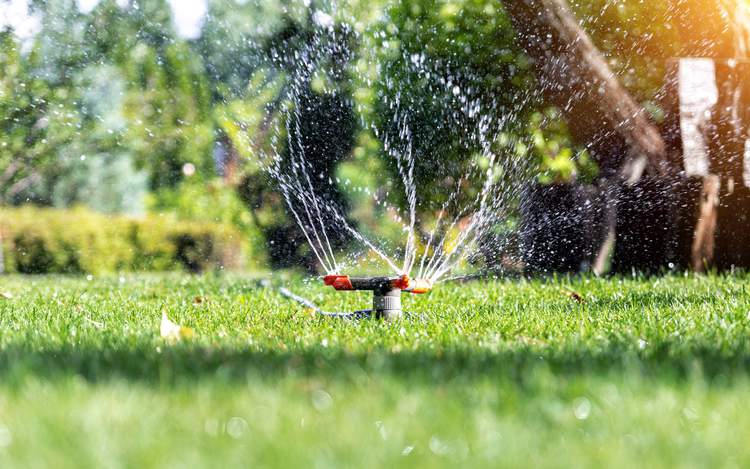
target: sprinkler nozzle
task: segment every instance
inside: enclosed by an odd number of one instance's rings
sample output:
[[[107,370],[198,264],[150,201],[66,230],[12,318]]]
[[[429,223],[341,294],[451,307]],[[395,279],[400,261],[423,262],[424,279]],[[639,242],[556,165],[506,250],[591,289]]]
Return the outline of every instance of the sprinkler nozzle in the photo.
[[[408,287],[402,290],[415,294],[424,294],[429,292],[433,287],[433,282],[428,279],[416,279],[408,283]]]

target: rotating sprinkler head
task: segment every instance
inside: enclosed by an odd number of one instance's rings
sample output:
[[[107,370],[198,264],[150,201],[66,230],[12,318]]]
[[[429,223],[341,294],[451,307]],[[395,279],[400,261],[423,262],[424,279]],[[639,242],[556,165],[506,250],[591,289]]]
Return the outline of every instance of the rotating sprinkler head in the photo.
[[[373,291],[373,310],[376,317],[388,320],[400,318],[403,314],[401,307],[401,293],[406,292],[414,294],[423,294],[429,292],[432,288],[432,282],[425,279],[411,280],[408,275],[402,275],[398,277],[374,277],[360,278],[334,274],[323,277],[325,285],[330,286],[339,291]]]

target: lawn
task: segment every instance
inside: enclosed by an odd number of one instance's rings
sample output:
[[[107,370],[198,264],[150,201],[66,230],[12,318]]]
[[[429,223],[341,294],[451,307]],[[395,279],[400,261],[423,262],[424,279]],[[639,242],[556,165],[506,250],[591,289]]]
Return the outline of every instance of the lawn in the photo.
[[[348,321],[319,318],[248,276],[186,276],[176,275],[90,278],[0,276],[0,467],[194,467],[199,466],[376,467],[389,466],[630,467],[634,466],[749,467],[750,416],[744,410],[750,401],[750,285],[748,276],[611,279],[503,280],[441,286],[429,295],[404,301],[415,317],[404,322]],[[367,305],[366,296],[329,292],[316,285],[295,280],[284,283],[329,309],[353,309]],[[175,341],[159,337],[161,312],[195,332],[193,337]]]

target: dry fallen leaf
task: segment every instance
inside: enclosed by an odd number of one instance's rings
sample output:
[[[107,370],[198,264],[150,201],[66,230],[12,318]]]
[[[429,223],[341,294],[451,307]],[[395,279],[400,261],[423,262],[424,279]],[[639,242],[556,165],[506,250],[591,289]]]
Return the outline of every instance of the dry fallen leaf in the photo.
[[[192,328],[181,326],[175,323],[168,318],[166,312],[162,312],[162,317],[160,327],[160,334],[162,338],[174,340],[179,340],[185,338],[191,338],[196,334]]]
[[[196,296],[193,301],[193,305],[196,306],[198,306],[208,301],[208,297]]]
[[[562,291],[564,295],[570,298],[579,303],[584,303],[585,299],[578,293],[572,290],[567,289],[563,289]]]

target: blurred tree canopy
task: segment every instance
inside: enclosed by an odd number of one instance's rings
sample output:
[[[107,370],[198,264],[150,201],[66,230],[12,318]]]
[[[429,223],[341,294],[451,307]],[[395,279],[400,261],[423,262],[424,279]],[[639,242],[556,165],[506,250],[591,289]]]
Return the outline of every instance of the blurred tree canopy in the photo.
[[[245,233],[271,244],[271,259],[280,265],[314,262],[264,167],[274,154],[285,155],[290,135],[316,156],[314,173],[324,175],[315,187],[359,222],[361,229],[383,239],[397,239],[399,229],[385,216],[388,210],[352,187],[375,186],[394,193],[397,168],[384,154],[383,139],[395,140],[405,124],[410,130],[417,160],[418,194],[425,220],[442,205],[454,186],[462,184],[461,196],[471,200],[479,189],[475,181],[457,181],[451,177],[481,163],[483,144],[516,165],[532,164],[541,180],[548,182],[596,177],[596,168],[583,149],[573,145],[557,113],[540,98],[527,58],[514,44],[514,32],[500,2],[485,0],[342,1],[333,3],[261,0],[210,0],[199,37],[185,38],[177,33],[170,4],[165,0],[101,0],[90,12],[81,12],[75,0],[36,0],[29,2],[30,17],[39,19],[36,34],[20,39],[9,24],[0,34],[0,204],[86,205],[104,212],[172,211],[186,218],[226,220],[241,226]],[[582,0],[570,4],[628,90],[659,119],[658,97],[667,59],[678,55],[735,56],[738,52],[727,0],[669,0],[665,2]],[[297,89],[301,125],[289,129],[280,114],[289,103],[289,86],[295,79],[303,82]],[[331,51],[346,52],[327,61],[316,58],[320,71],[300,75],[301,55]],[[492,127],[475,136],[484,116],[492,116]],[[189,208],[191,200],[200,201],[201,211]]]

